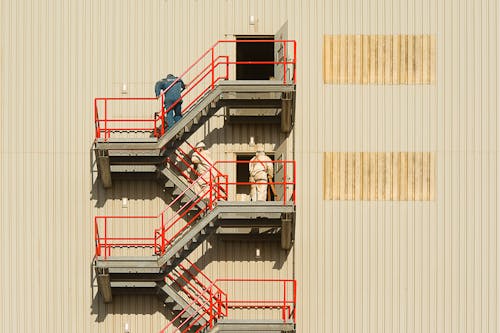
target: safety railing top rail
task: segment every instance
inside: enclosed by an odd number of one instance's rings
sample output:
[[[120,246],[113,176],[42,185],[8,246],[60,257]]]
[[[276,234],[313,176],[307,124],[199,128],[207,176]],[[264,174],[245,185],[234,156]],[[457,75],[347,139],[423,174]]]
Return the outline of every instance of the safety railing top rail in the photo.
[[[194,197],[181,204],[181,199],[190,191],[194,191],[195,186],[199,186],[199,181],[194,181],[157,215],[149,216],[107,216],[103,215],[94,217],[94,233],[96,248],[96,256],[104,256],[104,258],[111,256],[111,249],[115,248],[132,247],[136,248],[143,247],[154,248],[154,254],[163,255],[167,249],[183,231],[190,227],[195,220],[200,217],[205,210],[212,210],[220,200],[228,200],[229,185],[258,185],[277,186],[283,198],[279,200],[285,205],[291,203],[295,204],[296,197],[295,193],[296,175],[295,161],[270,161],[275,164],[282,165],[283,175],[282,179],[265,182],[240,182],[232,181],[216,166],[231,163],[259,163],[247,161],[216,161],[211,169],[206,170],[206,172],[197,179],[208,179],[208,185]],[[146,236],[137,237],[110,235],[110,233],[121,229],[113,229],[107,224],[114,221],[142,220],[155,222],[153,236]],[[206,204],[205,209],[197,211],[192,217],[187,214],[202,201]],[[288,163],[292,165],[291,170],[287,168]],[[287,187],[291,187],[289,195],[287,191]],[[175,208],[179,204],[179,210]],[[174,210],[177,214],[171,214]]]
[[[185,113],[207,92],[214,89],[216,84],[221,80],[227,80],[230,76],[230,65],[250,65],[273,64],[277,66],[283,66],[283,84],[296,84],[297,44],[295,40],[219,40],[209,48],[197,59],[168,87],[157,97],[99,97],[94,99],[94,119],[96,140],[101,138],[108,139],[114,134],[123,131],[132,131],[148,133],[158,137],[164,134],[168,124],[165,124],[165,115],[178,103],[185,99],[187,102],[180,112]],[[229,52],[222,46],[232,43],[278,43],[282,45],[280,58],[273,61],[243,61],[231,60],[227,54],[219,54],[219,52]],[[141,110],[139,115],[128,115],[124,117],[118,117],[123,111],[122,109],[117,115],[109,109],[109,102],[129,101],[143,102],[145,110]],[[166,93],[180,80],[187,82],[186,87],[179,98],[166,109],[163,102]],[[155,111],[147,107],[147,101],[161,101],[161,106]],[[287,73],[287,66],[292,66],[291,79]],[[288,50],[290,45],[293,49],[291,58]]]
[[[224,289],[224,285],[229,283],[233,284],[233,289],[238,290],[243,290],[236,285],[243,283],[253,284],[253,291],[250,295],[254,297],[250,299],[239,299],[229,293],[226,285],[226,291],[228,298],[226,306],[230,309],[277,309],[281,310],[281,318],[284,322],[292,319],[295,324],[296,320],[297,294],[297,282],[293,279],[269,279],[247,278],[219,278],[214,281],[216,286],[221,289]],[[259,296],[259,291],[257,286],[262,284],[282,284],[281,288],[272,287],[273,293],[277,293],[277,296],[270,296],[268,292],[264,292],[265,300]],[[225,315],[229,316],[229,312]]]
[[[197,312],[191,315],[179,324],[176,329],[180,332],[186,332],[196,324],[204,314],[209,316],[208,321],[202,327],[210,326],[211,329],[217,320],[224,317],[230,317],[229,309],[248,309],[252,310],[265,309],[275,309],[281,311],[281,319],[284,323],[290,320],[296,325],[297,313],[297,282],[293,279],[249,279],[227,278],[220,278],[215,280],[207,287],[210,291],[211,298],[207,299],[201,293],[195,297],[192,298],[190,303],[174,318],[170,321],[167,324],[160,332],[164,332],[178,320],[191,308],[197,304],[202,304],[204,307],[209,306],[208,310],[204,310],[201,314]],[[220,295],[215,295],[218,291],[222,290],[220,284],[228,284],[226,283],[238,284],[247,282],[254,292],[253,295],[259,295],[258,291],[258,286],[262,284],[278,284],[278,288],[271,287],[279,290],[277,297],[268,296],[264,299],[256,296],[252,299],[240,299],[234,298],[227,293]],[[237,286],[236,290],[242,290],[243,288]],[[214,296],[216,301],[214,303],[212,296]],[[200,300],[205,299],[205,301]]]

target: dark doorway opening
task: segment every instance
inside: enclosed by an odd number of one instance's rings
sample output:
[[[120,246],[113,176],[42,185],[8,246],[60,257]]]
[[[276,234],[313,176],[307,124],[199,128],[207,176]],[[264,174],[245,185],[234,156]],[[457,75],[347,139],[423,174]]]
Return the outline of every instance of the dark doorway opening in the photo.
[[[274,61],[274,43],[270,42],[244,42],[242,43],[236,43],[236,61]],[[255,64],[257,65],[249,64],[238,64],[236,67],[236,80],[268,80],[272,77],[274,77],[274,64]],[[236,40],[274,40],[274,36],[239,36]]]

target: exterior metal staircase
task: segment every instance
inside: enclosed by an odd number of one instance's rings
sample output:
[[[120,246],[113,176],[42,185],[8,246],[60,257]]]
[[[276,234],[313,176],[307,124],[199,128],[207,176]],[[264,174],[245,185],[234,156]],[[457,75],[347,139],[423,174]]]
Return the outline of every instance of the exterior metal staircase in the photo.
[[[154,237],[150,238],[150,242],[136,243],[137,237],[116,237],[106,234],[107,225],[113,216],[95,217],[96,253],[95,268],[99,290],[105,302],[111,302],[113,295],[122,293],[157,294],[168,308],[176,315],[171,322],[184,323],[190,328],[185,331],[209,332],[209,328],[223,331],[231,330],[235,327],[242,327],[249,330],[253,327],[257,330],[263,329],[259,320],[253,326],[248,322],[225,322],[215,327],[216,320],[222,317],[221,308],[217,314],[208,305],[212,296],[201,300],[197,298],[206,293],[209,287],[198,282],[193,274],[187,278],[182,278],[182,274],[189,270],[182,265],[196,248],[219,228],[226,224],[233,226],[238,220],[247,221],[260,221],[251,223],[279,224],[283,216],[295,213],[295,205],[293,201],[281,202],[233,202],[224,200],[226,191],[216,190],[226,184],[210,180],[211,187],[200,197],[192,192],[193,183],[185,188],[180,194],[158,217],[162,225],[154,231]],[[153,248],[153,255],[145,256],[116,256],[111,253],[112,249],[125,247],[134,250],[138,247]],[[173,219],[166,220],[166,212],[189,195]],[[283,331],[282,327],[294,327],[287,319],[274,326],[269,321],[266,331],[272,332],[274,327]],[[218,174],[208,169],[207,174],[214,174],[214,178],[221,179]],[[220,309],[222,300],[212,300],[212,305],[217,303]],[[193,288],[190,281],[195,281],[199,286]],[[100,236],[100,230],[104,230],[105,234]],[[98,228],[101,222],[105,225]],[[197,267],[190,262],[191,267]],[[203,274],[198,268],[198,274]],[[210,287],[214,286],[210,281]]]
[[[99,174],[104,187],[111,187],[113,175],[117,175],[146,172],[153,172],[149,165],[159,165],[205,123],[222,107],[231,106],[245,107],[249,106],[281,109],[282,117],[293,117],[293,110],[292,106],[294,102],[295,84],[284,84],[278,81],[225,81],[218,82],[211,91],[206,93],[183,113],[183,117],[160,137],[144,137],[140,138],[120,137],[115,138],[111,136],[114,130],[102,129],[106,135],[96,137],[94,145]],[[228,96],[237,96],[238,92],[253,93],[240,98],[233,98]],[[145,132],[149,135],[154,132],[154,128]],[[102,133],[99,127],[96,133]],[[101,123],[97,119],[96,124]]]
[[[190,163],[183,160],[188,156],[181,148],[193,134],[217,112],[222,108],[272,108],[280,110],[279,116],[282,131],[289,132],[293,125],[295,97],[295,82],[285,78],[281,81],[268,80],[256,81],[229,81],[229,64],[237,64],[224,55],[215,57],[214,52],[224,41],[219,41],[183,73],[179,79],[188,77],[192,69],[208,56],[211,60],[204,69],[196,74],[179,100],[184,99],[187,106],[182,110],[183,116],[176,124],[165,129],[164,116],[171,109],[165,109],[161,102],[161,111],[151,119],[112,118],[109,105],[114,102],[133,101],[141,103],[155,102],[155,98],[95,98],[94,105],[96,135],[94,146],[99,175],[104,187],[111,187],[113,178],[142,175],[158,181],[175,199],[157,216],[98,216],[94,217],[96,253],[94,263],[98,288],[105,302],[111,302],[114,294],[157,294],[174,316],[162,332],[173,325],[181,332],[257,332],[283,332],[294,331],[295,324],[296,284],[293,280],[293,300],[288,300],[286,294],[288,280],[284,282],[285,292],[283,303],[264,303],[261,308],[282,309],[282,318],[278,320],[229,320],[228,309],[236,307],[259,308],[255,302],[249,305],[244,303],[229,303],[227,294],[212,281],[195,265],[187,259],[192,252],[220,228],[237,226],[291,228],[295,212],[295,191],[291,197],[284,196],[282,201],[264,202],[228,202],[228,178],[214,166],[205,174],[209,179],[206,193],[196,194],[193,186],[197,182],[177,165],[175,156],[184,155],[181,159],[187,168]],[[114,229],[109,226],[117,220],[142,219],[154,222],[153,236],[132,237],[109,235]],[[285,193],[288,186],[295,186],[295,179],[289,183],[285,176],[281,183]],[[295,53],[291,62],[285,57],[281,64],[286,68],[291,64],[295,70]],[[124,252],[130,251],[132,255],[114,255],[117,250]],[[152,253],[147,255],[135,253],[150,248]],[[295,41],[280,41],[291,43],[295,46]],[[293,174],[295,178],[295,166],[293,161]],[[142,125],[145,120],[150,127]]]

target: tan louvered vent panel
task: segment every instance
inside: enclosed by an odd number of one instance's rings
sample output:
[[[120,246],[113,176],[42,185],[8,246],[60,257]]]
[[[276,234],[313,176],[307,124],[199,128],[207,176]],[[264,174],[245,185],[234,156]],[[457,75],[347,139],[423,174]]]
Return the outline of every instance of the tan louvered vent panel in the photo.
[[[323,196],[325,200],[390,200],[413,201],[425,201],[434,200],[435,194],[435,171],[436,167],[435,158],[435,153],[427,152],[329,152],[324,154],[324,173]]]
[[[323,78],[325,83],[340,84],[430,84],[435,82],[436,46],[435,36],[431,35],[325,35],[323,49]]]

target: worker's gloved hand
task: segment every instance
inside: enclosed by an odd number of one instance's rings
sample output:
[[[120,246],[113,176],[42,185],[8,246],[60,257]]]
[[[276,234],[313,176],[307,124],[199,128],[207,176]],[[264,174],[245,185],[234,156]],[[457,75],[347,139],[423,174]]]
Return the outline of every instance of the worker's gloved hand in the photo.
[[[254,177],[250,176],[249,181],[250,183],[254,183],[255,182]]]

